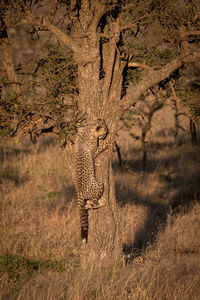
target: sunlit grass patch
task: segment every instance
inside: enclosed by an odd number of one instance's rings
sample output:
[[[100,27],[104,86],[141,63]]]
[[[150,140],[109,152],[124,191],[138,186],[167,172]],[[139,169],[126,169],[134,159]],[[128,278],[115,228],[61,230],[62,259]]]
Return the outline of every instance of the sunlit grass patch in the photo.
[[[150,162],[146,172],[142,171],[138,163],[139,155],[133,159],[131,152],[127,154],[127,162],[123,169],[115,168],[116,192],[118,215],[119,231],[122,245],[121,254],[121,260],[106,266],[93,266],[83,270],[80,265],[80,253],[79,218],[76,207],[75,193],[68,168],[63,154],[54,143],[40,140],[36,146],[23,143],[15,147],[15,151],[5,149],[2,163],[3,167],[0,172],[0,273],[1,277],[0,288],[0,298],[12,300],[35,299],[33,300],[84,299],[90,300],[97,299],[103,300],[152,299],[197,299],[200,292],[200,266],[199,255],[200,243],[199,228],[200,224],[199,203],[200,180],[199,175],[200,162],[198,149],[186,145],[176,148],[171,148],[169,154],[164,148],[149,156]]]

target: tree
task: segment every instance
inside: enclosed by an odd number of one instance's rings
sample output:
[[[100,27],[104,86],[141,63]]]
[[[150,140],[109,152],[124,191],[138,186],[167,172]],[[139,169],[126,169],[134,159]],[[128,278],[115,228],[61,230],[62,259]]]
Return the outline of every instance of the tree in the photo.
[[[199,35],[198,21],[200,17],[198,1],[180,1],[176,4],[169,0],[123,1],[96,0],[92,1],[85,0],[79,1],[35,1],[17,0],[19,1],[1,1],[1,47],[4,54],[4,63],[3,68],[7,74],[2,83],[3,88],[12,86],[12,92],[9,97],[4,97],[1,115],[3,122],[1,130],[16,135],[33,131],[37,134],[50,133],[59,137],[65,149],[68,161],[73,173],[73,137],[76,133],[76,128],[84,122],[89,123],[99,117],[103,118],[107,125],[109,133],[107,138],[112,145],[116,134],[118,122],[126,110],[136,103],[145,91],[163,81],[185,65],[200,59],[200,51],[196,50],[194,46],[197,41],[194,37]],[[88,244],[82,247],[82,263],[108,261],[117,259],[121,253],[120,238],[120,230],[117,218],[117,210],[113,177],[111,163],[112,151],[111,147],[95,159],[96,176],[102,179],[104,186],[104,195],[107,200],[106,205],[100,209],[90,213],[89,220],[90,227]],[[40,35],[50,33],[53,41],[45,53],[40,52],[38,57],[35,57],[35,69],[31,73],[37,75],[37,84],[30,79],[23,82],[23,74],[17,73],[13,60],[12,43],[9,39],[9,29],[18,26],[28,26],[30,33]],[[49,84],[38,94],[37,87],[47,82],[54,85],[48,93]],[[54,62],[50,69],[47,68],[49,56]],[[67,83],[65,79],[73,75]],[[30,81],[33,87],[30,93]]]
[[[146,138],[151,129],[152,125],[152,121],[154,114],[164,106],[166,98],[166,95],[162,95],[162,90],[153,91],[151,88],[149,92],[147,90],[146,95],[142,96],[140,101],[138,101],[134,107],[128,112],[128,116],[125,115],[124,123],[125,127],[129,130],[130,135],[135,139],[141,141],[142,151],[142,168],[144,172],[146,170],[147,154],[148,153],[147,142]],[[140,130],[140,134],[139,136],[133,132],[132,133],[132,128],[134,125],[138,126]]]

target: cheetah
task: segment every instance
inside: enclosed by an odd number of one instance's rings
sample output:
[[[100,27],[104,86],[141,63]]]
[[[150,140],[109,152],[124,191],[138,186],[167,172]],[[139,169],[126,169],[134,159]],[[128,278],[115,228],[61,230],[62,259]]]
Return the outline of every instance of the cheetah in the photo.
[[[108,129],[103,119],[97,118],[93,123],[88,125],[84,127],[79,128],[77,135],[75,139],[74,149],[75,161],[75,185],[77,196],[78,212],[79,210],[81,229],[81,238],[83,243],[87,243],[88,235],[88,209],[97,209],[105,204],[102,196],[104,191],[104,187],[103,183],[97,180],[95,176],[95,168],[94,161],[96,157],[108,147],[107,143],[103,143],[102,146],[99,146],[99,140],[104,140],[108,133]]]

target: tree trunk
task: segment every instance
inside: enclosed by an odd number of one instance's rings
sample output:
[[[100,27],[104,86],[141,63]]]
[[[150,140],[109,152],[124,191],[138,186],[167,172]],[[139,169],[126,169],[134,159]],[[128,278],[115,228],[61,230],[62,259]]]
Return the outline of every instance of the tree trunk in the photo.
[[[104,183],[104,191],[103,196],[106,201],[105,206],[99,208],[94,210],[89,210],[88,217],[89,226],[88,233],[88,240],[86,244],[82,243],[81,246],[81,265],[84,269],[92,265],[105,265],[113,262],[120,258],[122,251],[122,247],[120,243],[120,237],[118,224],[118,220],[117,213],[118,215],[115,193],[115,184],[112,169],[112,146],[107,150],[106,150],[95,159],[95,175],[97,179]],[[69,163],[74,162],[74,154],[73,145],[71,145],[70,150],[68,146],[67,157]],[[107,138],[114,140],[114,125],[112,128],[111,124],[108,124],[109,129],[109,133]],[[74,184],[76,179],[72,168]],[[81,234],[80,239],[81,241]]]
[[[190,127],[191,139],[192,145],[197,145],[197,139],[196,128],[195,124],[191,118],[190,121]]]
[[[141,140],[142,146],[142,170],[145,171],[146,171],[146,167],[147,155],[146,140],[146,132],[142,132],[142,136]]]
[[[119,236],[117,218],[117,209],[116,204],[115,191],[114,180],[112,172],[111,160],[112,150],[110,149],[104,154],[96,159],[95,165],[96,169],[96,174],[97,178],[101,180],[104,184],[104,194],[103,194],[106,199],[106,205],[96,210],[89,210],[89,226],[88,243],[82,245],[81,254],[81,263],[84,268],[90,265],[96,265],[107,264],[116,260],[119,256],[121,251],[119,241]]]
[[[115,185],[112,170],[112,148],[116,131],[116,127],[119,119],[119,115],[118,106],[114,107],[116,100],[120,101],[120,92],[117,96],[115,90],[106,97],[105,94],[104,86],[99,78],[100,62],[100,56],[96,55],[96,60],[91,62],[78,64],[78,76],[79,90],[78,101],[79,111],[85,114],[87,123],[90,123],[97,118],[103,118],[108,128],[108,134],[106,138],[111,146],[100,154],[95,160],[95,177],[104,184],[104,191],[103,196],[106,201],[105,206],[97,209],[88,211],[88,221],[89,225],[88,234],[88,239],[87,243],[81,245],[81,264],[83,268],[95,264],[104,264],[112,262],[118,259],[122,250],[118,229],[117,214],[117,208],[115,194]],[[74,155],[73,144],[70,151],[71,161],[74,161]],[[74,175],[74,184],[76,179]],[[97,49],[95,50],[97,54]]]

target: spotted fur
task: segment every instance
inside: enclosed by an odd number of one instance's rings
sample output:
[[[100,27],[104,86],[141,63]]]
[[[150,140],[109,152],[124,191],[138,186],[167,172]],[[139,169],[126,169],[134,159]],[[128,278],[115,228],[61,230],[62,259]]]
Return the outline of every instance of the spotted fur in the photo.
[[[98,181],[95,176],[95,170],[94,159],[103,151],[108,147],[104,144],[100,148],[99,144],[99,140],[104,140],[108,132],[108,130],[104,120],[98,119],[91,124],[86,126],[79,129],[76,137],[74,147],[75,153],[75,183],[77,195],[78,204],[78,208],[80,216],[81,232],[81,237],[83,242],[86,243],[88,236],[88,209],[95,209],[100,207],[104,204],[101,198],[103,194],[104,190],[104,186],[102,182]]]

